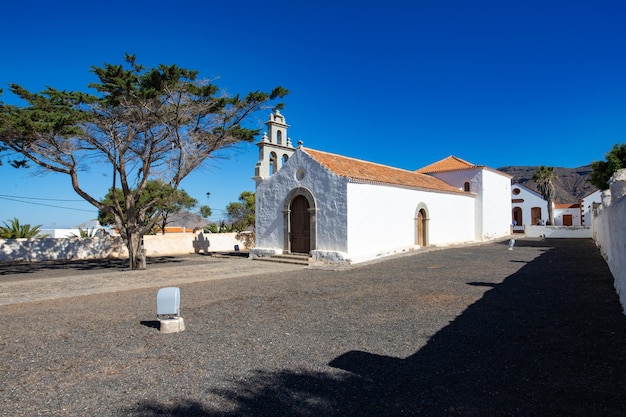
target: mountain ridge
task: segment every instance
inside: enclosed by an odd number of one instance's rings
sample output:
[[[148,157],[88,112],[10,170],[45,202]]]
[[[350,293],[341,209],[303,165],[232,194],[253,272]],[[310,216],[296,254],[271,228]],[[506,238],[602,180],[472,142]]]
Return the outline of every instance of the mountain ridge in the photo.
[[[578,203],[580,199],[587,196],[598,189],[588,181],[592,171],[590,164],[576,168],[570,168],[554,167],[554,172],[557,177],[553,182],[555,189],[555,203]],[[505,166],[505,167],[496,168],[500,171],[512,176],[512,184],[517,183],[538,193],[537,184],[531,179],[538,166]]]

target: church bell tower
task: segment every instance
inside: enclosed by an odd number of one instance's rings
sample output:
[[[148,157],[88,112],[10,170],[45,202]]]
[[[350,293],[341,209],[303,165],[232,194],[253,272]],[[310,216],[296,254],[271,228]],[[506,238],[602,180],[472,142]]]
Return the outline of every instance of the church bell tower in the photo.
[[[256,144],[259,148],[259,159],[256,165],[254,179],[258,185],[261,181],[276,173],[282,167],[295,151],[290,139],[287,135],[287,130],[289,126],[286,123],[284,116],[276,109],[270,116],[268,121],[265,123],[267,127],[267,132],[264,132],[262,139]]]

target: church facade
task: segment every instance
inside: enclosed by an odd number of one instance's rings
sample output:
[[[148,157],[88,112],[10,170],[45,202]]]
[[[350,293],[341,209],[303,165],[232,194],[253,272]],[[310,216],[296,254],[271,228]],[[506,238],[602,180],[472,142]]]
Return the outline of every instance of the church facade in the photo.
[[[307,254],[316,261],[332,263],[356,263],[427,246],[441,246],[495,239],[510,235],[510,176],[487,167],[474,165],[457,158],[450,157],[416,171],[410,171],[307,148],[300,144],[295,148],[287,135],[288,126],[283,115],[275,111],[266,123],[268,130],[259,143],[259,160],[255,168],[256,194],[256,247],[251,250],[251,257],[269,256],[286,253]]]

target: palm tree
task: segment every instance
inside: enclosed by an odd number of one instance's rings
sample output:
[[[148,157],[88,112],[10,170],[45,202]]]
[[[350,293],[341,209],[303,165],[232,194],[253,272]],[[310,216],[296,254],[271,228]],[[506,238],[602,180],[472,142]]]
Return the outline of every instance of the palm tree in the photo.
[[[534,173],[532,179],[537,184],[537,188],[542,197],[547,201],[549,224],[554,225],[553,203],[555,195],[555,190],[553,180],[557,178],[553,167],[540,166]]]
[[[41,225],[34,226],[34,227],[29,224],[21,225],[18,219],[14,218],[9,225],[4,221],[4,226],[0,226],[0,238],[8,239],[27,238],[42,237],[46,237],[49,235],[40,235],[40,229]]]

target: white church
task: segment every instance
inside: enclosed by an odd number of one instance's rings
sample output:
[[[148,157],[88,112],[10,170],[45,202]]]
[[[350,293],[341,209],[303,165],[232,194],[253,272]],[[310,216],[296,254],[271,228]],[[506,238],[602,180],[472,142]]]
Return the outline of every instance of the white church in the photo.
[[[287,134],[289,126],[281,112],[275,111],[266,123],[267,131],[259,142],[259,160],[255,168],[256,194],[256,247],[250,250],[251,258],[284,254],[305,254],[317,262],[351,264],[430,246],[443,246],[473,242],[481,242],[510,236],[511,230],[511,176],[485,166],[475,165],[452,156],[415,171],[401,169],[307,148],[300,143],[295,148]]]

